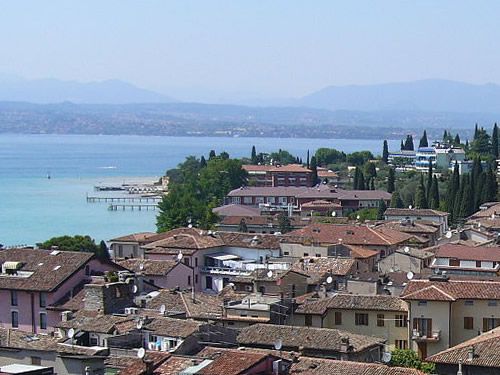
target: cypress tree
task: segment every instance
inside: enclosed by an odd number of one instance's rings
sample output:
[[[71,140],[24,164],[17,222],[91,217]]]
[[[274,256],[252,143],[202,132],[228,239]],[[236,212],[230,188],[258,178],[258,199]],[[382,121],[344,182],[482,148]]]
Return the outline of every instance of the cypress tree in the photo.
[[[475,125],[475,127],[474,138],[472,139],[476,140],[478,136],[479,131],[477,122]]]
[[[307,169],[310,169],[310,157],[309,150],[307,150],[307,154],[306,165]]]
[[[440,205],[439,190],[438,181],[436,176],[434,176],[432,180],[432,184],[431,186],[429,196],[430,194],[429,202],[430,208],[437,209],[438,209]]]
[[[429,161],[429,164],[427,178],[427,183],[426,194],[428,202],[430,203],[430,195],[431,187],[433,180],[433,166],[431,161]]]
[[[482,172],[476,181],[476,186],[474,190],[474,201],[473,210],[474,212],[478,210],[480,205],[486,201],[482,200],[490,193],[488,192],[489,188],[486,180],[487,178],[487,173],[483,172]]]
[[[454,145],[460,145],[461,143],[460,137],[458,133],[457,133],[454,140]]]
[[[360,169],[359,172],[358,186],[355,188],[358,190],[366,190],[365,181],[363,173]]]
[[[419,208],[423,209],[428,208],[428,204],[425,192],[423,174],[421,174],[420,182],[417,188],[415,199],[415,204],[417,208]]]
[[[407,136],[404,147],[405,147],[405,150],[413,151],[414,150],[414,146],[413,139],[412,135],[407,135]]]
[[[387,164],[388,162],[389,153],[388,148],[388,144],[387,140],[384,140],[383,145],[383,149],[382,158],[383,162]]]
[[[492,149],[492,153],[495,158],[495,160],[497,160],[499,156],[499,138],[497,122],[496,124],[495,122],[492,134],[492,141],[491,145]]]
[[[216,157],[216,153],[215,150],[211,150],[209,154],[209,160],[214,159]]]
[[[428,147],[428,141],[426,131],[425,129],[422,137],[423,138],[421,138],[419,143],[419,147]]]
[[[203,155],[202,154],[200,161],[200,167],[203,168],[207,166],[206,160],[205,159]]]
[[[404,142],[403,144],[403,140],[401,140],[400,149],[401,151],[406,150],[405,147]]]
[[[360,171],[358,167],[356,167],[355,170],[354,178],[353,183],[353,189],[356,190],[358,189],[360,173]]]
[[[387,206],[384,200],[382,198],[379,202],[379,204],[377,212],[377,219],[379,220],[383,220],[384,218],[384,214],[387,208]]]
[[[460,180],[458,163],[455,162],[453,173],[449,181],[448,186],[447,192],[446,209],[451,215],[450,220],[454,222],[455,215],[454,217],[455,211],[455,204],[456,200],[460,187]]]
[[[97,250],[96,251],[95,255],[97,259],[99,259],[103,261],[109,261],[110,259],[109,249],[104,241],[101,241]]]
[[[403,202],[400,195],[398,191],[397,191],[392,194],[391,203],[391,207],[394,208],[403,208]]]
[[[242,218],[240,221],[239,225],[238,232],[245,233],[249,232],[248,231],[248,230],[245,220]]]
[[[370,190],[375,190],[374,179],[375,178],[371,178],[370,181]]]
[[[387,192],[390,193],[394,192],[395,188],[395,173],[393,168],[390,168],[389,170],[388,183],[387,188]]]
[[[318,184],[319,183],[317,171],[317,167],[315,155],[311,157],[310,168],[312,172],[312,186],[314,186]]]
[[[257,164],[257,155],[255,145],[252,146],[251,155],[251,163],[255,165]]]
[[[443,139],[442,139],[444,143],[447,139],[448,137],[448,135],[447,130],[444,130]]]

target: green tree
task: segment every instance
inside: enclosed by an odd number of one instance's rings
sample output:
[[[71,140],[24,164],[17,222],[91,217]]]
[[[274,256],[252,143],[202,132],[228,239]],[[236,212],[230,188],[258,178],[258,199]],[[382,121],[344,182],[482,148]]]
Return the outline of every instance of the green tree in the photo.
[[[395,172],[393,168],[390,168],[389,171],[387,188],[387,192],[390,193],[394,192],[395,188]]]
[[[428,203],[430,202],[430,193],[433,180],[433,166],[432,161],[429,161],[429,163],[427,177],[426,195]]]
[[[370,160],[374,159],[374,158],[373,154],[369,151],[359,151],[347,155],[346,160],[350,165],[361,166],[368,162]]]
[[[425,191],[423,176],[421,173],[421,177],[420,182],[417,188],[415,199],[415,204],[417,208],[419,208],[423,209],[428,208],[428,204]]]
[[[434,176],[432,182],[430,189],[429,196],[428,201],[429,199],[429,204],[430,208],[434,209],[438,209],[440,207],[440,203],[439,190],[438,181],[436,176]]]
[[[288,152],[289,151],[279,149],[278,152],[274,152],[269,155],[269,159],[270,157],[275,165],[276,163],[285,165],[287,164],[291,164],[295,163],[296,159],[293,155]]]
[[[335,149],[329,148],[319,148],[315,154],[317,165],[326,167],[327,165],[346,161],[346,154]]]
[[[257,159],[257,155],[255,145],[252,146],[251,155],[251,163],[255,165],[258,163]]]
[[[200,161],[200,168],[203,168],[207,166],[206,160],[204,156],[202,154]]]
[[[391,361],[389,362],[389,366],[394,367],[398,367],[413,368],[421,371],[428,374],[431,374],[435,372],[435,365],[432,363],[423,362],[414,351],[406,349],[396,349],[391,352]]]
[[[310,168],[312,172],[311,183],[312,186],[314,186],[318,184],[320,182],[318,178],[317,167],[316,161],[316,157],[314,155],[312,158],[311,156]]]
[[[407,135],[407,137],[404,144],[405,150],[412,151],[414,150],[414,146],[413,139],[412,135]]]
[[[405,150],[405,146],[403,140],[401,140],[400,147],[401,152],[402,151]]]
[[[387,140],[384,140],[383,144],[383,148],[382,159],[385,164],[389,163],[388,162],[389,155],[388,144]]]
[[[242,218],[240,221],[238,229],[238,232],[245,233],[249,232],[248,231],[248,230],[245,219]]]
[[[290,219],[284,212],[280,212],[278,215],[278,226],[279,230],[282,234],[286,233],[291,232],[292,228]]]
[[[400,195],[398,191],[397,191],[392,194],[391,203],[391,207],[394,208],[403,208],[404,206],[403,202]]]
[[[63,235],[65,236],[54,237],[40,244],[39,247],[45,249],[51,249],[52,247],[56,247],[60,250],[64,251],[68,251],[89,252],[96,253],[99,251],[99,247],[91,237],[87,235],[77,235],[73,236]]]
[[[459,134],[457,133],[454,140],[453,144],[458,146],[459,144],[460,146],[461,142]]]
[[[428,142],[426,130],[425,129],[422,137],[423,138],[421,138],[419,143],[419,147],[428,147]]]
[[[480,154],[489,154],[491,150],[490,136],[489,135],[484,128],[479,128],[481,129],[476,129],[476,133],[472,142],[471,146],[471,150],[473,153]]]
[[[209,154],[209,160],[210,160],[216,157],[216,153],[215,150],[211,150]]]
[[[308,170],[310,167],[310,154],[309,150],[307,150],[307,153],[306,166]]]
[[[448,183],[446,198],[446,202],[445,207],[446,207],[446,211],[450,213],[450,221],[454,221],[455,206],[456,198],[458,194],[460,187],[460,183],[459,168],[458,163],[455,163],[453,173]]]
[[[368,208],[365,208],[360,210],[352,212],[348,216],[350,220],[358,220],[362,222],[366,221],[367,220],[377,220],[377,210]]]
[[[497,123],[495,123],[494,126],[492,134],[491,147],[492,153],[496,161],[499,157],[499,136]]]
[[[387,208],[387,206],[384,200],[380,200],[377,212],[377,219],[379,220],[383,220],[384,218],[384,214]]]
[[[447,130],[444,130],[444,132],[442,140],[444,142],[446,142],[448,138],[448,134]]]
[[[109,249],[108,248],[105,242],[106,241],[101,240],[98,249],[95,254],[97,258],[103,261],[109,261],[110,259]]]

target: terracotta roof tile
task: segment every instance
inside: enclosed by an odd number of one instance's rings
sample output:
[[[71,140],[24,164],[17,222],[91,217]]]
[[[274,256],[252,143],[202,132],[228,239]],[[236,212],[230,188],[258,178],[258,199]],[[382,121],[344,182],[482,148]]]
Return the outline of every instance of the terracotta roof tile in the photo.
[[[214,358],[212,363],[198,371],[197,374],[206,375],[236,375],[241,374],[255,366],[270,357],[269,354],[261,353],[256,353],[241,351],[223,351],[220,355]]]
[[[180,263],[173,260],[158,260],[140,259],[134,258],[136,259],[129,259],[116,262],[123,267],[127,269],[136,273],[141,273],[147,276],[162,276],[166,275],[175,267]]]
[[[432,209],[423,209],[411,208],[413,209],[405,208],[388,208],[385,213],[385,216],[400,216],[417,217],[415,216],[422,217],[428,216],[435,217],[442,217],[449,216],[449,213]]]
[[[410,300],[424,300],[451,301],[459,299],[487,299],[500,300],[500,282],[468,280],[469,281],[457,280],[440,281],[418,280],[410,280],[399,297]]]
[[[306,168],[299,164],[287,164],[289,165],[277,166],[273,167],[275,168],[269,169],[270,174],[271,173],[281,172],[294,173],[309,173],[313,172],[311,170]]]
[[[221,216],[260,216],[260,209],[243,205],[233,204],[224,205],[219,207],[214,208],[213,211],[214,212]]]
[[[177,375],[183,370],[193,365],[193,358],[180,357],[172,356],[159,366],[153,373],[155,375]]]
[[[500,247],[475,247],[450,244],[439,246],[439,247],[436,253],[436,257],[445,258],[456,258],[462,260],[485,261],[489,261],[500,262]]]
[[[321,328],[282,326],[263,324],[256,324],[243,329],[237,338],[238,344],[248,346],[273,347],[275,342],[278,337],[282,339],[283,345],[283,350],[295,350],[301,347],[307,349],[341,351],[341,338],[345,337],[349,337],[349,342],[352,347],[352,352],[358,352],[368,348],[382,344],[384,339],[368,336],[360,335],[349,332],[326,328]]]
[[[148,239],[158,234],[151,232],[139,232],[141,233],[136,233],[120,237],[119,237],[109,240],[109,242],[132,242],[143,243],[148,241]]]
[[[331,275],[334,276],[346,276],[351,270],[355,263],[355,260],[350,258],[329,258],[323,257],[321,258],[306,258],[298,260],[292,264],[289,270],[304,274],[305,274],[309,277],[308,282],[310,284],[316,284],[320,282],[325,278]]]

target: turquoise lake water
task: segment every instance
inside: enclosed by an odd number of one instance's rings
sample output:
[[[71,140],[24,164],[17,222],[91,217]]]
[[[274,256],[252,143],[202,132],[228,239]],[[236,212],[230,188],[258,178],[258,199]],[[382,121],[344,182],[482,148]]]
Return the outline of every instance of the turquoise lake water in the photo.
[[[6,246],[25,244],[32,245],[58,235],[88,234],[98,241],[141,231],[155,231],[155,217],[158,211],[107,211],[107,203],[86,203],[86,195],[104,195],[93,190],[95,185],[102,184],[157,180],[168,169],[174,167],[188,155],[207,156],[211,149],[221,152],[226,151],[233,157],[249,156],[253,144],[259,152],[272,152],[280,148],[306,159],[307,148],[313,154],[318,147],[330,147],[349,152],[369,150],[376,154],[381,154],[383,140],[306,139],[292,138],[279,139],[257,138],[121,136],[69,135],[2,135],[0,137],[0,178],[1,188],[0,243]],[[399,148],[399,141],[389,141],[389,149]],[[51,179],[46,179],[49,172]]]

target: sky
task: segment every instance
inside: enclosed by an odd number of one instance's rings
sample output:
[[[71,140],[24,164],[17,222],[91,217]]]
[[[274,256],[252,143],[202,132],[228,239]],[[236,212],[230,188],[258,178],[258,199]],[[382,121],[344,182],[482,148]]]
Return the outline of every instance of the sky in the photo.
[[[325,0],[306,1],[282,0],[265,1],[159,0],[131,1],[127,0],[33,1],[1,1],[0,24],[0,73],[16,75],[29,79],[52,78],[85,82],[118,79],[184,100],[205,96],[220,96],[276,98],[300,97],[330,85],[372,84],[438,78],[477,83],[500,83],[500,28],[498,21],[500,1],[424,0],[414,1],[392,0],[343,1]]]

